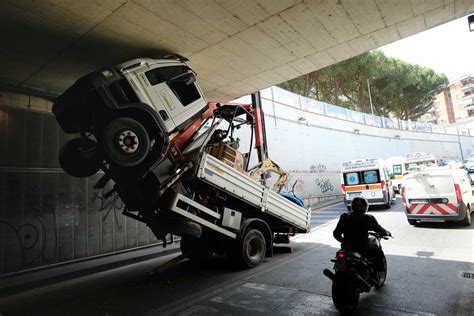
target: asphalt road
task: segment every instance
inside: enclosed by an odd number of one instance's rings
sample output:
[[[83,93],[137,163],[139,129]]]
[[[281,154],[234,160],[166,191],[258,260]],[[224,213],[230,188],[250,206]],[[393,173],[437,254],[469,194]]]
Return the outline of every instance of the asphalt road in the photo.
[[[312,217],[312,233],[297,236],[292,240],[293,253],[279,252],[256,268],[242,271],[232,267],[225,257],[215,257],[206,266],[197,267],[185,260],[154,276],[146,274],[153,268],[177,256],[172,255],[29,291],[9,297],[0,299],[0,314],[80,315],[101,314],[192,315],[213,314],[238,315],[337,314],[331,299],[331,282],[322,275],[322,269],[332,266],[330,260],[339,246],[332,236],[337,219],[347,209],[341,203],[313,212]],[[474,226],[464,227],[439,223],[411,226],[407,223],[401,203],[397,201],[389,210],[371,209],[370,213],[376,216],[381,225],[390,230],[396,238],[382,242],[388,263],[387,283],[383,288],[362,295],[357,315],[424,315],[428,314],[449,315],[474,315],[474,279],[462,278],[463,272],[474,272],[473,256]]]

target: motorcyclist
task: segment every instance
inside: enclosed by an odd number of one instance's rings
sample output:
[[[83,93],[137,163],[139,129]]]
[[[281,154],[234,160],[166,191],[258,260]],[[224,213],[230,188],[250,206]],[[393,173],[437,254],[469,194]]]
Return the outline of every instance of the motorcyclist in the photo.
[[[374,258],[374,261],[377,271],[381,271],[384,268],[383,263],[383,252],[381,248],[369,247],[367,243],[368,241],[368,232],[373,231],[382,236],[391,236],[391,233],[387,230],[380,226],[374,216],[366,214],[369,205],[367,199],[360,197],[353,198],[351,205],[351,210],[347,213],[342,214],[333,233],[334,238],[340,242],[341,242],[341,248],[361,253],[362,255]]]

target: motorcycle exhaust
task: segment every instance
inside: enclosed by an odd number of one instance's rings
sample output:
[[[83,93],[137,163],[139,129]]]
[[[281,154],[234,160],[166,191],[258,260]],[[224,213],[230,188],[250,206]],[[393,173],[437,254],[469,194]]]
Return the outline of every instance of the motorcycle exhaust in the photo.
[[[371,287],[371,285],[357,273],[355,273],[355,275],[359,282],[361,282],[364,287],[364,289],[362,289],[366,292],[369,292]]]
[[[328,269],[324,269],[323,272],[323,274],[331,280],[334,281],[335,275],[335,274]]]

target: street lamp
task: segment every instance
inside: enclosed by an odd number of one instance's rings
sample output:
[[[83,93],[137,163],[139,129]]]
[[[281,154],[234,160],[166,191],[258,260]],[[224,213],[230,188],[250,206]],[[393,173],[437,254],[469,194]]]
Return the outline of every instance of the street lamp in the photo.
[[[373,116],[374,114],[372,101],[371,94],[369,79],[367,79],[367,83],[368,89],[369,99],[371,108],[371,112]]]
[[[468,18],[468,23],[470,32],[473,32],[474,30],[474,15],[470,15]]]

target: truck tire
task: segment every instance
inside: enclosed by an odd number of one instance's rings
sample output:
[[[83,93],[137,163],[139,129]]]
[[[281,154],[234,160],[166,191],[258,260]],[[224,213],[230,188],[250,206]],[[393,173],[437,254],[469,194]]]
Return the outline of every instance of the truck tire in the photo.
[[[166,234],[170,234],[184,237],[185,236],[196,239],[200,238],[202,234],[202,228],[199,224],[184,218],[167,217],[165,218],[160,218],[153,223],[149,224],[150,228],[158,239],[162,239]]]
[[[461,220],[460,225],[465,226],[470,226],[472,222],[472,219],[470,207],[467,207],[466,210],[466,215],[462,221]]]
[[[194,238],[188,235],[185,235],[181,238],[180,247],[182,254],[195,263],[199,263],[198,264],[206,262],[212,255],[214,251],[213,250],[209,237],[205,233],[199,238]]]
[[[411,219],[407,219],[407,220],[410,225],[414,225],[418,222],[415,220]]]
[[[87,139],[85,144],[81,138],[74,138],[63,145],[60,150],[58,159],[60,165],[65,172],[73,177],[82,178],[91,176],[100,170],[102,163],[102,157],[98,152],[97,145],[94,141]],[[84,147],[91,148],[86,151],[82,151]]]
[[[101,143],[108,158],[114,163],[123,167],[132,167],[137,165],[144,161],[148,154],[151,147],[149,134],[143,125],[134,119],[123,117],[115,118],[106,126],[102,135]]]
[[[261,263],[264,259],[266,254],[266,242],[263,234],[258,230],[250,227],[246,231],[242,237],[236,240],[236,246],[233,252],[232,256],[240,267],[247,268],[251,268],[255,267]]]

